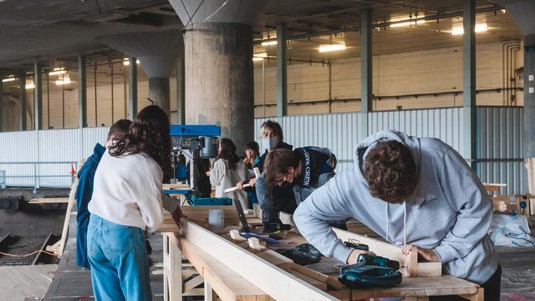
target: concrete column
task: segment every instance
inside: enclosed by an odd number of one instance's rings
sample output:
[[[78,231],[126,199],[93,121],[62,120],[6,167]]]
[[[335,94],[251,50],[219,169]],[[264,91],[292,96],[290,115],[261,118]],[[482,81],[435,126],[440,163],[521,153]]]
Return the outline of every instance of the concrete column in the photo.
[[[253,51],[252,38],[252,24],[265,4],[265,0],[246,1],[236,0],[229,0],[224,2],[217,0],[191,1],[169,0],[185,27],[184,41],[185,45],[186,103],[186,120],[188,124],[215,124],[221,126],[222,136],[232,138],[240,152],[246,143],[254,139],[254,91],[252,55]]]
[[[166,109],[167,112],[169,112],[170,104],[170,88],[169,77],[163,78],[149,78],[149,98],[154,101],[154,104]]]
[[[476,49],[475,38],[475,0],[467,0],[464,2],[463,15],[463,27],[464,31],[463,40],[463,79],[464,83],[463,88],[463,121],[465,130],[463,133],[461,152],[463,156],[474,169],[477,169],[477,164],[473,164],[473,160],[477,158],[476,150],[478,142],[476,131],[476,126],[477,122],[476,117],[476,57],[475,53]]]
[[[42,98],[42,64],[34,61],[34,79],[33,77],[34,85],[34,130],[42,130],[42,110],[43,112],[42,103],[43,103]]]
[[[19,128],[22,132],[27,130],[27,118],[26,105],[27,101],[25,85],[26,85],[26,75],[23,71],[19,76],[19,84],[20,88],[19,99],[19,105],[20,103],[19,112],[20,116],[19,117]]]
[[[166,32],[151,32],[129,33],[106,36],[99,39],[103,43],[138,59],[149,80],[149,97],[155,104],[160,106],[169,115],[170,111],[169,86],[169,77],[175,69],[179,57],[183,56],[183,45],[182,34],[178,31],[168,31]],[[135,67],[136,61],[131,59],[131,68]]]
[[[373,105],[373,72],[372,35],[372,13],[371,9],[362,9],[361,14],[360,43],[361,43],[360,51],[361,63],[361,109],[362,121],[359,127],[359,131],[360,137],[366,137],[369,135],[368,122],[369,112],[372,111]]]
[[[524,99],[523,122],[523,137],[522,135],[524,158],[535,158],[535,65],[535,17],[535,1],[531,0],[491,0],[494,2],[505,7],[514,20],[520,30],[524,36]],[[527,178],[527,171],[523,167],[523,178],[525,179],[522,185],[522,191],[528,191]]]
[[[287,115],[287,32],[285,23],[280,23],[276,25],[277,35],[277,58],[276,62],[277,82],[277,117],[282,117]]]

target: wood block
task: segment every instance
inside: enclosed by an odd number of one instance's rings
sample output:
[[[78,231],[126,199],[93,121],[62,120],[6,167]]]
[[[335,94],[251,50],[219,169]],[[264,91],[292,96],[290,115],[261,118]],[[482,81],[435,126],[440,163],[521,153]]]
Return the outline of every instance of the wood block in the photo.
[[[247,240],[245,238],[241,236],[238,230],[231,230],[229,233],[230,235],[233,240],[243,241]]]
[[[430,277],[441,276],[442,274],[442,264],[439,262],[420,262],[419,264],[418,262],[418,267],[417,276],[420,277]]]
[[[261,247],[260,242],[258,238],[254,237],[251,237],[246,240],[248,240],[248,244],[251,249],[258,250],[258,251],[262,250],[262,245]]]

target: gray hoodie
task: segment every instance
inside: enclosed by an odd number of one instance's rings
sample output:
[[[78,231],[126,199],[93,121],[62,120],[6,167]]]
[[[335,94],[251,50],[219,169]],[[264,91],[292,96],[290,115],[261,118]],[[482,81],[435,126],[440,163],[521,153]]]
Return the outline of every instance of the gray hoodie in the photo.
[[[358,144],[354,152],[355,162],[352,167],[341,172],[327,183],[313,192],[297,209],[294,214],[294,220],[303,236],[324,254],[345,262],[353,249],[345,246],[327,224],[326,220],[354,218],[360,221],[390,242],[401,247],[406,244],[411,244],[422,248],[433,249],[443,264],[444,271],[448,274],[482,284],[489,279],[498,267],[498,258],[491,240],[487,234],[492,218],[492,207],[490,198],[477,177],[461,156],[450,146],[435,138],[416,138],[394,131],[386,130],[369,137]],[[363,175],[363,159],[378,140],[396,140],[408,147],[416,163],[418,174],[418,181],[414,193],[402,204],[390,204],[371,196],[367,182]]]

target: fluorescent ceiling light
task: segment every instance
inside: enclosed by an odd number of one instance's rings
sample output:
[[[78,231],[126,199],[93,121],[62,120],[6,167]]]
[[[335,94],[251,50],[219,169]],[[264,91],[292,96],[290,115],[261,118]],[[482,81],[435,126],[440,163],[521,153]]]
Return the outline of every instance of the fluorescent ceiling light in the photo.
[[[10,77],[8,78],[2,79],[2,82],[8,82],[15,81],[15,78],[14,77]]]
[[[476,24],[475,28],[475,32],[484,32],[488,31],[488,27],[486,23],[482,23],[480,24]]]
[[[252,60],[255,61],[263,61],[264,58],[262,57],[253,57]]]
[[[489,31],[488,30],[488,27],[486,23],[475,24],[475,31],[476,33]],[[456,26],[458,27],[453,27],[452,30],[451,34],[454,35],[460,35],[464,34],[464,28],[461,26]]]
[[[35,84],[32,82],[31,82],[25,85],[26,90],[27,89],[33,89],[35,88]]]
[[[404,27],[409,26],[422,24],[426,22],[425,20],[420,20],[416,21],[409,21],[397,23],[391,24],[390,27]]]
[[[49,72],[49,75],[58,75],[65,74],[67,71],[62,68],[54,68],[53,71]]]
[[[277,41],[273,40],[275,41],[270,41],[262,42],[261,45],[263,46],[267,46],[276,45],[277,43]]]
[[[345,44],[331,44],[329,45],[320,45],[319,50],[319,52],[325,52],[334,51],[345,50],[346,48]]]
[[[130,60],[128,58],[124,58],[123,61],[123,65],[125,66],[129,66],[130,64]],[[138,58],[136,61],[136,64],[140,64],[140,60]]]

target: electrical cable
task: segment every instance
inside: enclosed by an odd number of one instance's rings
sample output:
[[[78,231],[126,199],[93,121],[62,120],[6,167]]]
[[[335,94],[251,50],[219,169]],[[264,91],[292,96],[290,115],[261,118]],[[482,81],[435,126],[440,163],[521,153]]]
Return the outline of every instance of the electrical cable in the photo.
[[[229,1],[230,0],[226,0],[216,11],[206,18],[201,22],[198,24],[201,24],[205,22],[212,17],[222,9]]]
[[[17,258],[27,257],[32,255],[36,253],[44,253],[52,256],[57,257],[59,256],[55,254],[47,251],[45,250],[37,250],[30,253],[24,254],[12,254],[8,253],[0,252],[0,256],[1,255],[12,257],[19,257]]]

